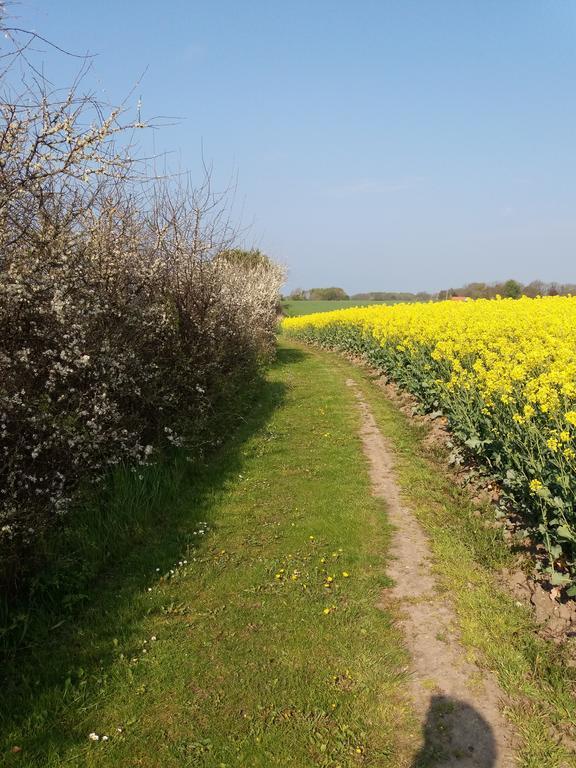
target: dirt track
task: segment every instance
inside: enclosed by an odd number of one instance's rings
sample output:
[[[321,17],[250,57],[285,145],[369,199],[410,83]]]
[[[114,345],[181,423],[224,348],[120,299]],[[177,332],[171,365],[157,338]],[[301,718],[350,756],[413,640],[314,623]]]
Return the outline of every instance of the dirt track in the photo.
[[[454,612],[445,595],[438,592],[431,566],[431,553],[427,539],[415,516],[402,503],[399,487],[395,477],[392,456],[368,406],[355,382],[348,378],[347,383],[354,391],[362,419],[360,433],[365,454],[369,462],[372,486],[375,495],[385,500],[389,518],[395,529],[391,549],[393,557],[388,571],[395,585],[383,595],[383,605],[395,607],[411,658],[411,698],[424,723],[424,745],[414,764],[435,765],[444,768],[511,768],[515,765],[512,748],[513,734],[501,711],[504,696],[495,679],[468,661],[455,629],[456,623]]]

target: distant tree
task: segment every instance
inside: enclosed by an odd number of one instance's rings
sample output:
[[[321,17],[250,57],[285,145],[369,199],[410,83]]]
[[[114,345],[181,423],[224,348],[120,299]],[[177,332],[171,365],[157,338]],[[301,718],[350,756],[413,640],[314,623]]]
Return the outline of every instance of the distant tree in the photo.
[[[547,288],[544,282],[540,280],[535,280],[523,287],[523,294],[531,298],[535,298],[536,296],[540,296],[545,295]]]
[[[273,263],[269,257],[258,249],[251,249],[247,250],[238,248],[233,249],[227,249],[222,251],[217,255],[216,259],[222,261],[232,264],[249,268],[254,268],[260,266],[271,266]]]
[[[509,279],[503,284],[501,294],[504,297],[508,298],[517,299],[521,297],[522,293],[522,285],[515,280]]]
[[[560,294],[560,292],[557,284],[552,282],[548,288],[548,295],[551,296],[556,296]]]
[[[473,299],[486,298],[488,294],[488,286],[483,282],[473,282],[466,285],[461,289],[459,289],[459,295],[466,296]]]
[[[309,292],[309,296],[311,300],[325,300],[329,301],[336,300],[345,300],[349,298],[348,294],[341,288],[337,287],[328,287],[326,288],[312,288]]]
[[[289,299],[293,301],[301,301],[306,300],[307,296],[305,291],[301,288],[296,288],[289,294]]]

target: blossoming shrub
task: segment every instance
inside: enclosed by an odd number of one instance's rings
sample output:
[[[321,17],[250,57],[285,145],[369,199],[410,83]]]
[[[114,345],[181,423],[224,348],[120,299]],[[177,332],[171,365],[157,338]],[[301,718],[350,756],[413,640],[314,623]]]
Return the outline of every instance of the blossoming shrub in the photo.
[[[312,343],[362,356],[420,399],[430,411],[441,410],[448,417],[452,431],[499,477],[507,494],[521,507],[550,554],[554,581],[566,581],[565,571],[574,569],[576,550],[576,297],[549,297],[532,299],[456,302],[350,309],[284,319],[285,332]]]
[[[114,464],[151,462],[164,444],[185,444],[193,448],[218,438],[208,432],[213,412],[246,376],[251,376],[269,352],[276,325],[275,307],[284,272],[265,257],[232,261],[219,257],[227,245],[209,187],[187,194],[134,183],[133,166],[112,141],[119,127],[117,111],[86,124],[86,104],[68,96],[61,103],[42,98],[4,104],[0,129],[0,587],[13,589],[33,567],[38,541],[68,509],[78,483],[101,478]]]

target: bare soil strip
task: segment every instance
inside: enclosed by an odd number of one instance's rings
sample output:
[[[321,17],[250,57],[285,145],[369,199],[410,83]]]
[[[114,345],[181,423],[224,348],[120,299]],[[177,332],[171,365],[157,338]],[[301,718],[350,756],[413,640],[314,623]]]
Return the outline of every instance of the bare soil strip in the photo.
[[[424,744],[413,766],[432,765],[444,768],[511,768],[515,765],[512,730],[501,713],[504,694],[491,674],[467,660],[464,650],[458,639],[456,617],[447,595],[439,592],[432,572],[430,545],[415,516],[402,503],[399,486],[395,477],[392,455],[361,392],[353,380],[348,379],[346,384],[354,390],[362,418],[360,432],[364,451],[369,463],[372,486],[375,495],[385,500],[390,521],[395,529],[391,546],[392,560],[388,571],[395,585],[383,595],[383,604],[396,604],[411,659],[411,696],[424,724]]]

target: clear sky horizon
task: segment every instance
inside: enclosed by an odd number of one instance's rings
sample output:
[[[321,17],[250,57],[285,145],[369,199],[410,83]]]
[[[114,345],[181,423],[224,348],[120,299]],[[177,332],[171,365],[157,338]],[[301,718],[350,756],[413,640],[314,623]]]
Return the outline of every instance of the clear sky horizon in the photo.
[[[142,97],[144,116],[169,115],[179,119],[154,134],[154,151],[171,151],[174,162],[200,177],[202,155],[213,165],[215,181],[223,187],[236,178],[235,215],[243,228],[244,245],[259,247],[288,266],[287,288],[338,285],[350,292],[377,290],[433,291],[467,282],[507,279],[576,282],[576,0],[363,0],[267,1],[197,0],[98,2],[24,0],[10,9],[14,24],[35,30],[69,51],[97,53],[90,79],[111,102],[123,98],[146,71],[136,90]],[[67,85],[75,62],[45,53],[46,75],[59,85]]]

